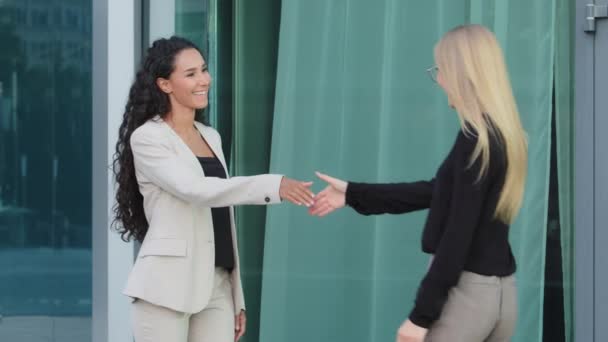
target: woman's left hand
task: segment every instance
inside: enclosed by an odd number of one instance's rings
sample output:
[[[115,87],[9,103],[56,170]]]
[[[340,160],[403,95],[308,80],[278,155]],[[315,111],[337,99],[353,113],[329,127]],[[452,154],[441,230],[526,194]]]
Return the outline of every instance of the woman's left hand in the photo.
[[[246,328],[246,315],[244,310],[241,310],[239,314],[235,317],[235,341],[237,341],[245,334]]]
[[[427,329],[418,326],[413,323],[408,319],[401,325],[398,331],[397,338],[396,342],[423,342],[425,338],[427,333]]]

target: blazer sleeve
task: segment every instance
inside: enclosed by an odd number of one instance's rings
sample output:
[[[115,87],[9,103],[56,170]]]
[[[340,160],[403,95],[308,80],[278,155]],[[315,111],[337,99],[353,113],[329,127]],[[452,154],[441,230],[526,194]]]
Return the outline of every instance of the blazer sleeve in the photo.
[[[346,204],[351,207],[359,213],[365,215],[382,214],[386,213],[393,214],[400,214],[429,208],[431,202],[434,185],[434,179],[427,181],[423,181],[408,183],[397,183],[377,184],[349,182],[346,191]]]
[[[245,177],[232,177],[228,179],[224,179],[213,177],[203,177],[176,155],[168,142],[144,131],[137,130],[131,135],[130,142],[139,183],[148,181],[177,197],[187,202],[210,207],[221,207],[248,204],[268,204],[280,202],[279,189],[282,175],[269,174]]]

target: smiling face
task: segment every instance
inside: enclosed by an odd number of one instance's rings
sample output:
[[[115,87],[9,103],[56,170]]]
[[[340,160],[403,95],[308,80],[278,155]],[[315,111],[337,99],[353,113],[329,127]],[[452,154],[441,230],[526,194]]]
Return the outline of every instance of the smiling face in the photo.
[[[205,61],[200,53],[196,49],[191,48],[180,51],[175,57],[174,64],[174,69],[168,79],[162,78],[157,78],[157,84],[163,92],[168,94],[171,104],[172,110],[187,109],[192,110],[205,108],[208,104],[208,92],[211,85],[211,78]]]

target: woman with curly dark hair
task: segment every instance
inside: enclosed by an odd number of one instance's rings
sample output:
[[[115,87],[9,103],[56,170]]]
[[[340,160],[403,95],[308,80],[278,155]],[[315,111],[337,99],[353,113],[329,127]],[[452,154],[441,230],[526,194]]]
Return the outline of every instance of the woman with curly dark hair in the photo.
[[[283,198],[299,205],[311,206],[313,195],[309,188],[312,183],[296,181],[280,175],[263,175],[229,178],[217,130],[194,120],[196,111],[206,107],[211,80],[205,60],[197,47],[185,38],[173,37],[155,41],[148,51],[130,91],[119,134],[113,166],[117,184],[114,227],[126,242],[132,238],[143,243],[124,292],[133,299],[132,322],[136,341],[191,342],[202,341],[231,342],[240,338],[245,333],[245,314],[233,211],[233,205],[279,203]]]

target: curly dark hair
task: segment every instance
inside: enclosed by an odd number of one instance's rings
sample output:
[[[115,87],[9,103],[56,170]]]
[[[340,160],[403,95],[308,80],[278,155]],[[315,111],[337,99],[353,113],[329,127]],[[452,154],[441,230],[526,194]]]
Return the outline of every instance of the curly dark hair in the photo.
[[[120,128],[113,161],[113,171],[118,187],[116,191],[116,203],[113,208],[114,216],[112,228],[121,234],[121,239],[127,242],[133,238],[138,241],[143,241],[148,229],[149,224],[145,216],[143,205],[143,197],[139,190],[136,177],[132,151],[130,145],[130,138],[135,129],[157,115],[164,118],[170,110],[170,101],[168,95],[159,88],[156,83],[157,78],[168,78],[174,70],[175,57],[182,51],[188,49],[195,49],[202,53],[195,44],[184,38],[174,36],[168,39],[157,39],[148,49],[129,92],[128,99]],[[196,114],[200,116],[200,112]]]

